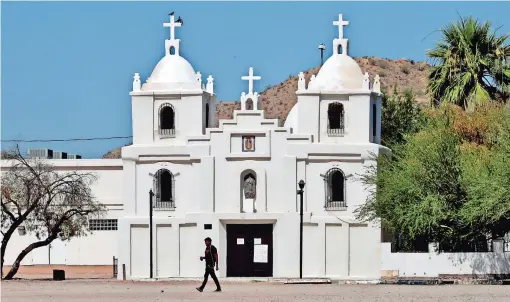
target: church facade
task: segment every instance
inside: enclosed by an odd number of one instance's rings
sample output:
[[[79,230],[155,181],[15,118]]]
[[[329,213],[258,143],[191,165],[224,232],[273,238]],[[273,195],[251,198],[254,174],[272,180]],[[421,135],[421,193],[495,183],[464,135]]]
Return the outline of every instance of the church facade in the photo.
[[[124,215],[119,220],[119,263],[124,263],[130,278],[143,278],[149,276],[149,232],[147,228],[149,209],[149,190],[153,189],[154,231],[153,277],[197,277],[203,274],[203,264],[198,260],[202,252],[204,237],[211,237],[219,252],[220,276],[236,277],[247,276],[299,277],[299,197],[296,193],[298,181],[304,180],[304,228],[303,275],[311,277],[379,278],[380,274],[380,231],[377,227],[356,222],[353,212],[367,197],[363,186],[354,179],[371,162],[370,153],[379,154],[381,97],[378,76],[373,84],[348,54],[348,41],[343,35],[343,26],[349,24],[341,18],[333,23],[339,26],[339,36],[333,42],[334,53],[324,64],[318,74],[307,83],[302,72],[299,77],[298,102],[289,114],[284,127],[279,127],[277,120],[266,119],[259,105],[258,94],[254,90],[254,81],[261,79],[251,67],[243,80],[248,80],[248,90],[240,95],[241,110],[235,110],[231,120],[219,120],[219,127],[215,129],[215,105],[214,80],[211,75],[203,85],[202,76],[179,54],[180,40],[176,39],[174,29],[180,25],[170,16],[170,39],[165,41],[166,53],[143,86],[137,73],[134,78],[132,97],[133,119],[133,145],[122,148]]]
[[[333,24],[339,28],[338,37],[333,40],[333,55],[326,60],[318,73],[307,82],[302,72],[299,76],[296,105],[292,108],[282,128],[276,120],[265,118],[254,83],[261,78],[252,67],[242,79],[248,81],[248,89],[240,95],[241,110],[235,110],[231,120],[221,120],[216,128],[214,82],[212,75],[203,84],[202,77],[180,53],[180,40],[176,38],[175,31],[181,24],[172,17],[164,26],[170,28],[170,39],[165,41],[165,54],[145,82],[135,73],[131,92],[133,144],[122,148],[122,158],[118,160],[76,160],[76,165],[83,165],[94,171],[94,166],[103,167],[99,181],[100,195],[109,201],[107,218],[115,220],[117,232],[102,240],[97,233],[71,241],[88,240],[93,246],[114,244],[111,253],[118,257],[119,268],[125,265],[127,279],[142,279],[151,277],[151,251],[153,278],[201,277],[205,266],[199,259],[203,252],[205,237],[210,237],[219,252],[219,277],[298,277],[300,268],[300,199],[297,193],[299,180],[304,180],[303,207],[303,276],[348,279],[379,279],[381,275],[381,231],[378,226],[356,221],[354,212],[358,206],[366,201],[368,193],[356,177],[373,163],[372,155],[390,151],[380,144],[381,122],[381,95],[378,75],[372,82],[348,54],[348,41],[343,34],[343,27],[349,23],[340,16]],[[149,226],[149,216],[152,211],[152,235]],[[82,262],[93,263],[84,253]]]

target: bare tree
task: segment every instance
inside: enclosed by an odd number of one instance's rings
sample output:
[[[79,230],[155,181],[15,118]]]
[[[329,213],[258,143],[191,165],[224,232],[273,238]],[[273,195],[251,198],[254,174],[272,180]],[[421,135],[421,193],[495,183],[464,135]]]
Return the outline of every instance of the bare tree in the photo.
[[[88,234],[88,216],[101,216],[105,210],[104,206],[98,203],[93,196],[89,186],[96,181],[96,176],[91,173],[80,173],[76,171],[59,171],[54,167],[43,160],[25,158],[17,148],[10,152],[12,163],[2,174],[1,207],[2,205],[1,224],[2,239],[1,246],[1,263],[3,268],[7,245],[13,234],[22,224],[28,234],[34,234],[38,240],[27,246],[21,251],[4,279],[12,279],[17,272],[20,264],[24,257],[34,249],[48,245],[57,238],[66,240]]]

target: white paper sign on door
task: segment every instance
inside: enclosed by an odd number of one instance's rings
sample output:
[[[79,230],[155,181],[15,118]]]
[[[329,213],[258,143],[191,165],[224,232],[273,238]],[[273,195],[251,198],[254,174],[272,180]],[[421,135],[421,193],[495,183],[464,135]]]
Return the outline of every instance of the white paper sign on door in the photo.
[[[237,244],[240,245],[244,245],[244,238],[237,238]]]
[[[267,263],[268,261],[268,245],[264,245],[260,244],[258,245],[254,245],[254,263]]]
[[[261,244],[262,242],[261,243],[261,238],[254,238],[254,244]]]

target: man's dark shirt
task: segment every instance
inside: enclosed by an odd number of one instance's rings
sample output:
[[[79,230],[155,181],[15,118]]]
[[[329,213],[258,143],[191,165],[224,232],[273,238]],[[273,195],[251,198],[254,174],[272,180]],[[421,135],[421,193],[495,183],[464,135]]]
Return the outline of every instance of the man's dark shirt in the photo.
[[[215,256],[217,253],[217,249],[212,245],[209,246],[211,247],[206,247],[205,251],[205,255],[206,265],[210,266],[214,266],[216,261],[215,260]]]

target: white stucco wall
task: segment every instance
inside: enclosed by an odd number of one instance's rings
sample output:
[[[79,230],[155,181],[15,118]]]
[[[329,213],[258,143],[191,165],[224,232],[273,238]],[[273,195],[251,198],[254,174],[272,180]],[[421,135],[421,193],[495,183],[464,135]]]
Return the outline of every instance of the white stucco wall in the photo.
[[[430,247],[428,253],[391,253],[391,243],[381,243],[381,269],[387,274],[402,277],[437,277],[440,275],[467,275],[510,274],[510,252],[470,253],[437,253]]]
[[[357,224],[353,216],[353,210],[367,198],[364,189],[352,179],[347,182],[348,209],[341,211],[324,211],[325,186],[321,175],[334,166],[341,168],[347,176],[361,173],[367,161],[367,150],[378,152],[379,146],[368,143],[347,145],[336,142],[317,145],[304,135],[290,133],[288,129],[278,127],[277,121],[264,119],[263,111],[235,111],[233,119],[221,121],[219,128],[207,129],[205,135],[188,137],[185,145],[146,146],[136,145],[123,148],[124,176],[123,186],[127,189],[124,217],[119,220],[119,265],[125,264],[129,279],[147,278],[149,273],[148,262],[149,257],[148,238],[149,190],[153,188],[153,175],[161,168],[169,169],[175,177],[175,210],[154,210],[153,235],[153,260],[154,277],[199,277],[203,275],[203,264],[198,259],[203,251],[203,237],[211,237],[219,252],[220,276],[226,276],[227,246],[226,225],[231,224],[273,224],[273,277],[295,277],[299,275],[299,200],[296,192],[298,179],[306,180],[304,207],[305,232],[304,239],[304,275],[311,277],[328,276],[334,278],[346,278],[375,279],[380,276],[379,253],[380,231],[377,227]],[[243,205],[241,176],[248,170],[256,173],[257,185],[255,203],[250,206]],[[255,150],[251,152],[242,152],[242,138],[245,134],[255,136]],[[204,230],[204,224],[212,224],[212,230]],[[167,261],[167,255],[171,255],[176,261]],[[135,200],[128,196],[135,193]]]

